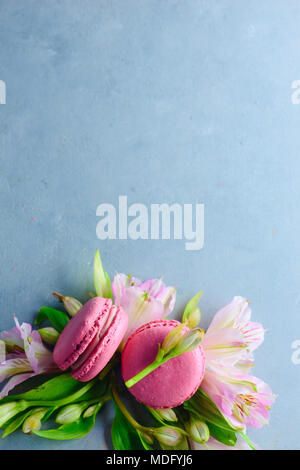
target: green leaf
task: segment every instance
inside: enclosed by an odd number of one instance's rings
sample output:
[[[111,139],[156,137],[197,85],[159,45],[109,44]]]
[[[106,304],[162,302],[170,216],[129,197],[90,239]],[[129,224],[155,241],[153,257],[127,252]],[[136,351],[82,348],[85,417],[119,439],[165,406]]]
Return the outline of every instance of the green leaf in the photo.
[[[99,250],[96,250],[94,260],[94,286],[97,296],[105,298],[113,298],[111,288],[111,282],[108,273],[104,271]]]
[[[48,381],[36,388],[22,394],[8,396],[0,400],[0,405],[9,402],[16,402],[16,406],[23,405],[23,409],[30,408],[29,414],[33,411],[31,407],[38,406],[51,406],[52,408],[47,412],[42,421],[46,421],[50,416],[58,407],[71,403],[76,403],[84,401],[90,401],[99,402],[107,389],[107,381],[102,381],[95,379],[87,383],[81,383],[71,377],[70,374],[63,374]],[[11,433],[21,425],[27,416],[27,410],[25,414],[20,414],[6,423],[6,427],[2,437]],[[67,428],[62,428],[59,432],[61,436],[64,436],[72,431],[74,435],[81,432],[81,427],[85,433],[86,422],[83,427],[81,425],[71,429]],[[56,439],[52,436],[56,435],[57,430],[53,430],[49,435],[51,439]],[[106,400],[98,404],[101,406]],[[62,439],[67,439],[67,437],[62,437]],[[77,437],[68,437],[72,439]],[[98,411],[99,407],[95,410]]]
[[[213,401],[209,398],[201,388],[199,388],[192,398],[185,402],[183,405],[185,409],[195,414],[200,418],[208,423],[211,423],[221,428],[226,430],[235,432],[235,431],[243,429],[243,427],[234,427],[224,416],[220,411]]]
[[[61,333],[64,328],[69,321],[69,318],[67,314],[61,311],[48,307],[43,306],[39,311],[39,312],[36,317],[34,323],[35,325],[39,325],[47,319],[48,319],[55,329]]]
[[[115,450],[140,450],[145,448],[143,443],[140,438],[137,432],[131,424],[127,420],[124,416],[117,404],[114,401],[115,409],[115,416],[112,424],[111,433],[112,440],[113,446]]]
[[[41,437],[54,440],[71,440],[81,438],[88,434],[92,429],[94,427],[96,415],[102,405],[100,404],[96,409],[94,413],[91,417],[87,418],[83,418],[81,417],[76,421],[72,423],[62,425],[55,429],[33,431],[33,433]]]
[[[69,373],[65,373],[55,377],[45,382],[37,388],[33,389],[21,394],[15,395],[10,395],[2,399],[0,403],[7,401],[12,401],[22,399],[29,401],[41,400],[50,401],[61,399],[68,396],[78,390],[82,387],[82,383],[74,379]]]
[[[109,276],[107,272],[105,271],[104,271],[106,282],[106,297],[111,299],[112,301],[113,299],[113,297],[111,285],[111,281]]]
[[[57,410],[57,407],[53,406],[55,407],[50,408],[46,413],[42,419],[41,421],[43,422],[48,420],[53,413]]]
[[[97,296],[104,297],[105,297],[106,280],[101,259],[99,250],[97,249],[95,253],[94,262],[94,286]]]
[[[94,385],[96,380],[85,383],[80,382],[76,380],[68,373],[62,374],[44,383],[38,387],[22,394],[16,395],[11,395],[3,398],[0,402],[0,404],[23,399],[22,400],[28,403],[28,406],[39,406],[61,406],[64,404],[75,402],[82,398]]]
[[[210,434],[213,438],[222,443],[228,446],[233,446],[236,444],[237,438],[235,432],[222,428],[219,427],[213,424],[208,422],[207,424],[210,432]]]
[[[107,384],[108,386],[107,380],[103,379],[105,380],[97,380],[93,386],[82,395],[73,401],[71,402],[73,403],[77,403],[83,401],[90,401],[98,399],[99,400],[103,397],[107,390]]]
[[[202,290],[196,294],[193,298],[188,301],[184,310],[182,318],[182,322],[184,322],[189,313],[195,309],[197,305],[197,304],[201,297],[203,293],[203,290]]]

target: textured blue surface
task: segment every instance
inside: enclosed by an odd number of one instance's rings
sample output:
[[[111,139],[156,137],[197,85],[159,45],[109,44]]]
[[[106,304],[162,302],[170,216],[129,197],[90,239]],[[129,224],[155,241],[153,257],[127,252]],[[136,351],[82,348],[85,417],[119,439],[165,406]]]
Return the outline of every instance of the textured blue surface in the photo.
[[[263,448],[278,449],[299,448],[300,414],[300,367],[291,363],[291,342],[300,337],[300,304],[299,209],[300,187],[299,139],[300,107],[291,103],[291,83],[300,78],[299,37],[300,5],[299,0],[164,0],[74,0],[12,1],[0,0],[0,79],[7,83],[7,105],[0,105],[0,202],[1,218],[0,241],[0,329],[13,327],[12,312],[21,320],[31,321],[41,304],[53,304],[51,293],[54,289],[85,300],[87,291],[92,288],[92,261],[94,250],[99,248],[110,273],[126,271],[145,279],[163,275],[166,282],[178,288],[176,315],[189,297],[201,288],[205,291],[201,304],[205,327],[214,313],[236,294],[250,298],[254,318],[268,329],[264,345],[257,351],[255,373],[265,379],[279,396],[273,409],[270,427],[248,433]],[[119,194],[126,194],[130,203],[205,203],[205,246],[200,252],[184,251],[184,241],[131,240],[99,241],[96,237],[96,207],[103,202],[117,204]],[[104,447],[112,412],[108,410],[87,438],[69,442],[47,441],[17,433],[0,442],[0,448],[98,449]]]

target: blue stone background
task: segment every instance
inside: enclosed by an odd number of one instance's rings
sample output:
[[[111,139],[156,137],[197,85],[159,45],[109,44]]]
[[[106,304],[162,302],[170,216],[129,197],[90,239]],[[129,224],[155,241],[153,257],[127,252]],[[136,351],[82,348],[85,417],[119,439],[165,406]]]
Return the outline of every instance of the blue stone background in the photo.
[[[269,383],[278,397],[272,412],[270,427],[248,431],[253,440],[266,449],[299,449],[300,413],[300,367],[291,362],[291,342],[300,338],[300,261],[299,254],[300,140],[299,135],[300,107],[291,103],[291,83],[300,78],[300,4],[298,0],[143,0],[26,0],[12,1],[0,0],[0,79],[7,83],[7,103],[0,106],[0,329],[13,327],[13,312],[22,321],[31,321],[41,305],[56,305],[50,293],[55,290],[86,300],[92,286],[92,261],[95,248],[99,248],[105,265],[112,276],[115,271],[130,272],[143,279],[163,276],[167,284],[178,286],[178,297],[174,316],[178,315],[188,299],[201,288],[205,291],[200,304],[205,328],[215,312],[237,294],[250,298],[254,319],[263,323],[267,331],[265,343],[256,353],[255,373]],[[128,195],[128,203],[205,203],[205,247],[200,251],[184,251],[184,241],[126,240],[99,241],[96,237],[96,208],[102,201],[117,205],[118,195]],[[107,409],[90,435],[80,440],[66,442],[48,441],[18,432],[0,442],[0,449],[97,449],[106,447],[112,411]]]

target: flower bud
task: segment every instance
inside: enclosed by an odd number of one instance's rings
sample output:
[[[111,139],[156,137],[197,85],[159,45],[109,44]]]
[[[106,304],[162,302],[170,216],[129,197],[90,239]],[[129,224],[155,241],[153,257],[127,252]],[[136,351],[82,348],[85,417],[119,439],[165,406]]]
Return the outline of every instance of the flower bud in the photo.
[[[170,352],[174,347],[178,344],[182,337],[182,331],[185,326],[186,325],[181,324],[171,330],[165,338],[162,345],[162,350],[166,353]]]
[[[182,433],[176,428],[164,426],[162,427],[153,429],[153,436],[162,444],[170,447],[174,447],[180,443],[182,439]]]
[[[56,292],[53,292],[53,295],[59,299],[59,301],[63,303],[65,309],[69,314],[69,315],[73,317],[83,305],[82,304],[81,302],[76,299],[72,297],[64,296]]]
[[[191,439],[198,443],[202,444],[208,441],[210,434],[209,429],[206,423],[200,420],[195,418],[191,418],[190,422],[186,425],[187,432],[188,432]]]
[[[186,305],[185,309],[184,310],[182,318],[182,322],[186,322],[186,320],[190,313],[191,312],[196,308],[199,301],[203,293],[203,291],[200,291],[191,299],[189,301]]]
[[[149,408],[150,411],[154,417],[156,417],[161,420],[173,422],[177,422],[179,420],[178,419],[175,412],[172,408],[166,409],[155,409]]]
[[[36,408],[31,415],[26,418],[23,424],[22,430],[23,432],[28,434],[32,432],[32,431],[36,431],[40,429],[41,427],[41,420],[45,415],[48,410],[48,408]]]
[[[147,443],[152,444],[154,443],[154,441],[152,437],[147,433],[143,431],[140,431],[140,433],[142,437]]]
[[[83,405],[81,404],[72,404],[67,406],[66,406],[60,410],[55,419],[56,422],[60,424],[66,424],[71,423],[78,420],[80,417],[83,410]]]
[[[0,428],[8,421],[17,414],[23,411],[28,407],[27,402],[24,401],[26,400],[19,400],[18,402],[14,401],[10,402],[0,405]]]
[[[201,313],[199,308],[197,307],[186,314],[185,322],[189,328],[194,328],[200,323],[201,317]]]
[[[97,406],[98,408],[98,403],[97,403],[93,405],[88,407],[84,412],[83,414],[83,418],[87,418],[92,416],[96,410]]]
[[[177,345],[174,350],[174,354],[175,352],[177,356],[183,353],[192,351],[198,348],[202,342],[204,337],[204,331],[201,329],[197,328],[189,331],[183,335],[180,341]]]
[[[58,339],[59,335],[59,333],[55,328],[51,327],[47,327],[39,329],[38,330],[38,331],[41,337],[44,342],[51,345],[55,345]]]

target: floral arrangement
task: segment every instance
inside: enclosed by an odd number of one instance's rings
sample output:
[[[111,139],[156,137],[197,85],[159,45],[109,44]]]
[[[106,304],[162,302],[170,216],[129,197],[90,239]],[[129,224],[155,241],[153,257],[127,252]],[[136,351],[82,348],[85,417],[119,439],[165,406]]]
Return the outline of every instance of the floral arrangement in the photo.
[[[65,440],[81,438],[92,430],[96,416],[110,400],[114,405],[115,413],[111,429],[113,447],[117,450],[160,449],[256,449],[246,433],[247,426],[258,428],[268,424],[270,408],[275,398],[269,386],[248,372],[254,364],[253,351],[264,341],[264,330],[261,324],[251,321],[251,312],[248,301],[241,297],[236,297],[216,314],[206,332],[198,327],[201,317],[198,305],[202,292],[197,293],[187,304],[183,312],[181,322],[166,319],[174,309],[176,291],[174,287],[167,287],[160,278],[143,282],[129,275],[116,274],[112,282],[102,266],[100,255],[97,249],[94,261],[94,283],[95,293],[89,293],[94,303],[98,299],[110,306],[109,320],[95,332],[98,341],[110,332],[106,347],[112,348],[113,353],[104,366],[103,360],[95,377],[89,378],[90,369],[85,368],[85,378],[81,381],[79,372],[83,359],[76,359],[72,367],[62,366],[57,359],[60,348],[69,346],[61,337],[67,330],[76,336],[75,321],[87,307],[76,299],[54,293],[57,299],[63,304],[65,311],[48,307],[41,307],[34,321],[35,329],[28,323],[20,323],[15,316],[15,327],[0,334],[0,382],[6,382],[0,393],[0,426],[3,438],[20,428],[23,432],[50,439]],[[161,370],[166,372],[159,377],[164,389],[173,364],[182,364],[188,357],[190,361],[201,360],[201,377],[196,377],[197,389],[176,407],[159,406],[152,407],[134,398],[138,385],[147,380],[148,386]],[[154,323],[169,327],[168,333],[160,344],[156,344],[153,358],[142,370],[125,380],[124,371],[129,360],[128,345],[136,334],[150,330]],[[133,399],[136,406],[143,409],[144,423],[130,413],[126,402]],[[115,318],[121,312],[123,316],[122,329],[112,335]],[[12,390],[24,381],[27,389],[24,393],[13,394]],[[43,380],[39,386],[32,386],[34,375]],[[44,321],[50,322],[51,326],[41,326]],[[121,357],[122,361],[123,378],[120,370]],[[162,394],[157,387],[154,394]],[[144,350],[148,347],[145,341]],[[177,368],[177,374],[182,372]]]

